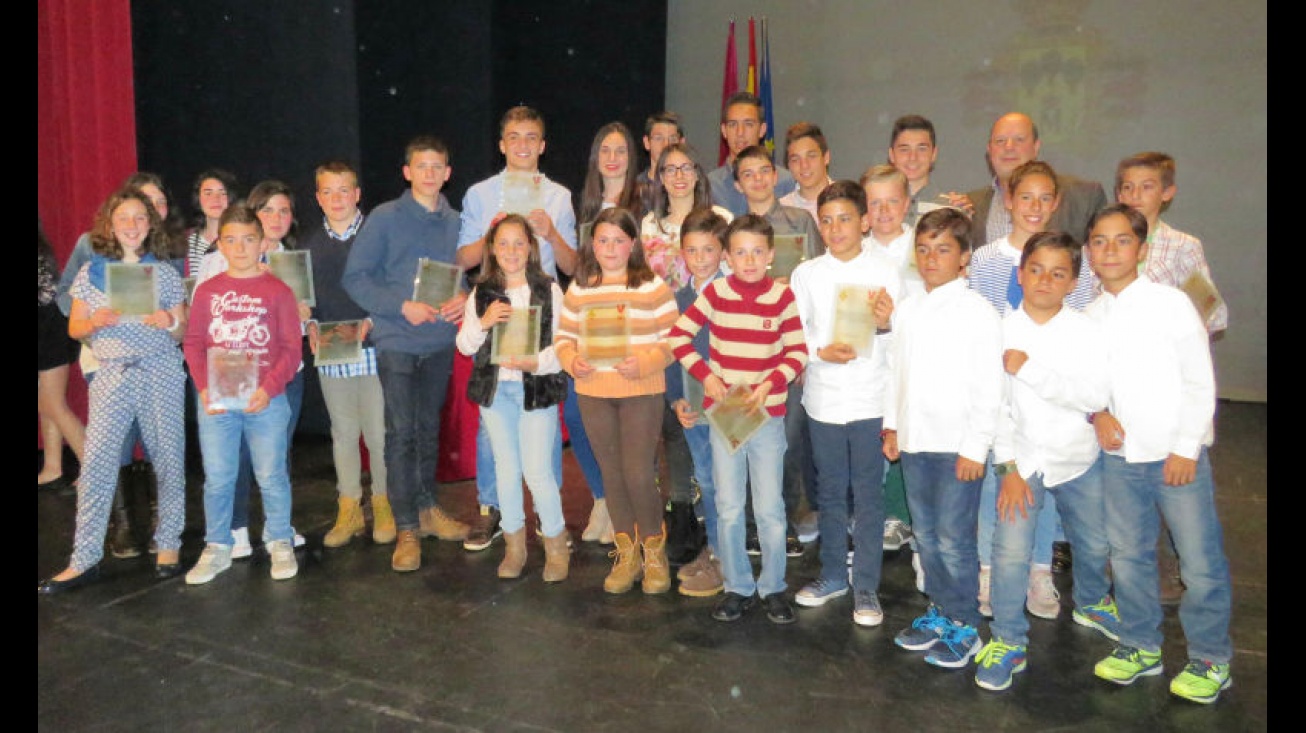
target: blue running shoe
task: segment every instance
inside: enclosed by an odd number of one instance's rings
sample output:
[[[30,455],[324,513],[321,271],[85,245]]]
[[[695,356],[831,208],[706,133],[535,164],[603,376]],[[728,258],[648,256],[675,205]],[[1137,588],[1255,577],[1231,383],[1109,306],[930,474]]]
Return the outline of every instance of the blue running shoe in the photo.
[[[977,629],[973,626],[958,624],[948,624],[940,640],[934,644],[924,658],[927,663],[944,668],[955,669],[965,667],[981,647]]]
[[[976,656],[977,667],[975,682],[981,688],[994,691],[1001,691],[1009,688],[1014,674],[1026,670],[1026,645],[1009,645],[997,637],[993,637]]]
[[[916,618],[909,627],[899,632],[895,638],[895,643],[902,648],[914,651],[922,651],[930,648],[942,637],[946,627],[952,626],[950,620],[940,613],[937,606],[931,604],[924,615]]]
[[[1072,617],[1076,624],[1095,629],[1112,641],[1118,641],[1118,634],[1120,623],[1117,609],[1113,598],[1106,596],[1099,603],[1074,609]]]

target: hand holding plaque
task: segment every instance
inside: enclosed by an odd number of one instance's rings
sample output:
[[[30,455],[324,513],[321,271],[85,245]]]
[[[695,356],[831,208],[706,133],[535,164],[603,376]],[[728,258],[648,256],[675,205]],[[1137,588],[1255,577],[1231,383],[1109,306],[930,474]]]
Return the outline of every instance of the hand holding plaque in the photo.
[[[491,346],[490,363],[498,365],[509,359],[536,357],[539,355],[539,345],[541,321],[541,306],[533,305],[526,308],[513,308],[508,319],[495,324],[490,332]]]
[[[444,304],[459,293],[463,272],[461,267],[423,257],[419,259],[412,300],[429,305],[437,310]]]
[[[834,295],[835,299],[834,320],[831,339],[832,343],[842,343],[851,346],[859,356],[865,357],[870,355],[877,327],[873,310],[878,296],[884,289],[878,286],[869,286],[850,284],[837,285]]]
[[[207,353],[207,372],[208,380],[206,409],[222,411],[243,411],[249,406],[250,400],[259,387],[259,363],[257,354],[250,350],[210,347]]]
[[[158,287],[157,263],[133,263],[111,262],[106,265],[106,283],[105,292],[108,302],[108,308],[116,312],[121,322],[140,321],[160,310]]]
[[[267,256],[268,269],[277,277],[291,287],[297,302],[306,304],[313,308],[316,304],[312,271],[311,252],[307,250],[284,250],[277,252],[270,252]]]
[[[503,175],[502,202],[501,211],[508,213],[515,213],[525,216],[535,209],[544,209],[543,200],[543,188],[544,178],[542,174],[536,173],[524,173],[513,171],[505,171]]]
[[[732,455],[750,439],[765,423],[771,417],[765,409],[756,409],[752,401],[753,390],[742,384],[736,384],[728,390],[724,399],[716,402],[706,412],[707,421],[726,441]]]
[[[582,307],[580,314],[580,336],[578,344],[579,355],[594,368],[611,368],[630,355],[630,344],[631,326],[628,316],[628,306],[625,302],[611,305],[593,305]]]

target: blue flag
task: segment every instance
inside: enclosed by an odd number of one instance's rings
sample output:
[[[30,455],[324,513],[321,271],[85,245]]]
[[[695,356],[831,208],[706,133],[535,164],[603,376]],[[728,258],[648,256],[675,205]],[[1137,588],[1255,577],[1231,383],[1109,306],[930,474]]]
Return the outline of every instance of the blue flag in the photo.
[[[761,18],[761,45],[762,49],[759,76],[758,81],[759,97],[763,107],[766,126],[766,133],[762,142],[770,152],[774,153],[775,147],[775,130],[773,110],[770,67],[769,60],[769,38],[766,17]]]

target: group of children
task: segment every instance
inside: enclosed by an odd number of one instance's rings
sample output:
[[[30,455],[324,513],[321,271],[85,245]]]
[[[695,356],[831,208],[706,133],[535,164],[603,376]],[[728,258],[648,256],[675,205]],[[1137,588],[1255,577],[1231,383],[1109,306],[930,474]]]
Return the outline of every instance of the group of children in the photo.
[[[544,210],[505,214],[502,195],[478,191],[485,234],[470,239],[440,189],[449,176],[449,150],[432,137],[410,143],[403,168],[412,188],[359,223],[339,284],[367,315],[385,404],[385,457],[397,543],[391,566],[402,573],[420,567],[420,535],[465,540],[469,528],[444,514],[434,500],[438,421],[455,348],[475,361],[466,394],[477,404],[490,447],[505,545],[499,577],[519,578],[527,562],[523,477],[540,520],[546,582],[567,578],[570,547],[560,504],[558,408],[572,391],[599,471],[615,549],[604,591],[662,593],[673,587],[655,456],[668,404],[685,430],[707,531],[707,550],[678,576],[686,595],[724,594],[711,613],[720,622],[738,621],[760,599],[770,622],[794,623],[784,577],[788,524],[784,497],[789,407],[797,400],[804,414],[820,512],[820,576],[794,594],[799,606],[819,606],[852,591],[854,623],[878,627],[885,467],[900,461],[929,607],[894,639],[940,668],[963,668],[977,658],[976,684],[1003,690],[1027,664],[1026,596],[1036,518],[1052,494],[1074,553],[1074,619],[1118,643],[1094,673],[1119,685],[1161,672],[1155,549],[1160,513],[1174,534],[1188,591],[1180,610],[1191,658],[1170,689],[1190,701],[1211,702],[1230,684],[1230,591],[1207,451],[1213,439],[1214,379],[1206,328],[1183,292],[1152,281],[1149,236],[1182,239],[1156,218],[1173,193],[1173,165],[1149,158],[1122,168],[1116,194],[1136,198],[1095,214],[1084,242],[1046,227],[1058,203],[1057,174],[1036,160],[1011,173],[1006,199],[1013,234],[977,249],[979,225],[951,205],[924,212],[913,228],[904,221],[912,197],[905,176],[886,165],[819,188],[814,215],[776,200],[781,173],[764,147],[744,146],[731,162],[742,211],[715,210],[703,200],[709,179],[680,142],[662,148],[653,171],[664,187],[644,224],[675,236],[651,263],[631,194],[595,207],[587,238],[577,242],[573,224]],[[160,311],[137,323],[121,323],[105,303],[98,259],[78,277],[70,333],[89,340],[110,375],[149,371],[156,394],[133,403],[143,426],[181,400],[182,369],[174,345],[184,323],[184,359],[200,395],[199,430],[205,470],[206,547],[186,582],[206,583],[231,564],[231,505],[240,441],[247,443],[262,494],[272,577],[293,577],[286,388],[300,366],[301,309],[290,289],[259,262],[267,237],[261,216],[241,204],[222,212],[216,235],[226,269],[197,285],[187,323],[179,280],[161,277]],[[121,417],[109,437],[92,421],[74,556],[68,569],[38,587],[51,593],[92,580],[107,514],[108,464],[91,447],[121,444]],[[209,407],[208,351],[217,347],[247,351],[258,360],[258,387],[242,412]],[[147,260],[151,218],[144,198],[126,192],[108,209],[100,259]],[[420,257],[480,267],[472,288],[436,306],[414,300],[411,290]],[[534,111],[515,108],[501,124],[503,154],[538,161],[544,124]],[[494,329],[527,308],[540,311],[531,355],[491,359]],[[179,467],[164,461],[168,519],[160,525],[160,576],[177,575]],[[761,420],[742,443],[699,419],[742,389],[743,413]],[[809,250],[788,278],[771,278],[776,233],[807,233]],[[619,321],[620,353],[598,359],[597,322]],[[756,575],[747,549],[746,505],[751,503],[761,560]],[[982,642],[981,574],[991,578],[989,640]],[[102,376],[95,381],[92,402],[123,381]],[[701,382],[703,402],[691,403],[685,379]],[[564,293],[554,278],[558,269],[572,278]],[[156,460],[176,452],[161,444],[150,451]],[[981,530],[991,512],[991,554]],[[856,553],[847,568],[848,530]],[[1138,168],[1160,173],[1137,181]]]

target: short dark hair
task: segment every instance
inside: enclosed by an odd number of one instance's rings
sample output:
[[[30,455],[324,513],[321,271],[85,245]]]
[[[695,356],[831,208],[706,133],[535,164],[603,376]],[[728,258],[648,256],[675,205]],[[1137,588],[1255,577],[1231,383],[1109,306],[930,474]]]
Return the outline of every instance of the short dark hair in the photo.
[[[404,156],[404,164],[409,165],[417,153],[430,151],[443,154],[448,162],[449,156],[449,149],[446,143],[438,136],[423,134],[412,138],[406,146]]]
[[[1176,166],[1174,158],[1168,154],[1161,152],[1140,152],[1123,159],[1118,163],[1115,181],[1115,189],[1118,194],[1123,178],[1124,172],[1132,168],[1146,168],[1158,171],[1161,176],[1162,185],[1167,188],[1175,184]]]
[[[744,232],[764,235],[769,249],[774,247],[774,228],[766,218],[756,214],[748,213],[732,220],[727,227],[723,241],[728,250],[730,241],[737,233]]]
[[[732,175],[735,180],[738,180],[740,165],[742,161],[749,159],[762,159],[773,164],[774,162],[770,152],[764,145],[759,144],[746,147],[740,151],[731,164]]]
[[[1070,233],[1054,230],[1048,230],[1033,234],[1026,242],[1020,257],[1020,267],[1023,269],[1028,259],[1039,249],[1054,249],[1064,251],[1069,254],[1072,265],[1072,273],[1078,278],[1082,265],[1082,245]]]
[[[664,110],[650,115],[646,119],[644,130],[644,135],[650,135],[655,125],[660,124],[670,124],[675,126],[677,135],[683,138],[685,137],[682,123],[680,115],[674,111]]]
[[[726,122],[727,113],[730,107],[740,104],[748,104],[756,108],[758,121],[764,121],[764,110],[763,105],[759,97],[750,92],[744,91],[740,91],[730,96],[722,106],[721,115],[721,123]]]
[[[949,232],[964,252],[971,252],[972,223],[970,218],[962,210],[951,207],[943,207],[929,211],[921,216],[916,225],[913,241],[919,240],[922,235]]]
[[[822,153],[828,153],[829,149],[827,141],[820,126],[815,123],[803,121],[792,124],[787,130],[785,135],[786,157],[792,144],[803,138],[810,138],[816,142]]]
[[[852,202],[860,215],[865,215],[868,210],[867,197],[864,188],[856,182],[846,179],[834,181],[825,187],[817,197],[817,211],[829,202],[845,200]]]
[[[525,121],[537,122],[539,124],[542,138],[545,133],[545,123],[542,114],[534,108],[524,105],[517,105],[507,110],[501,118],[499,127],[501,137],[508,123],[514,122]]]
[[[890,148],[894,145],[898,136],[905,130],[923,130],[928,132],[931,146],[937,146],[935,128],[930,120],[920,115],[910,114],[898,118],[894,123],[891,133]]]
[[[1129,221],[1131,227],[1141,243],[1146,242],[1149,230],[1148,222],[1144,214],[1126,204],[1116,203],[1103,208],[1094,214],[1089,220],[1087,230],[1089,234],[1099,221],[1111,215],[1120,214],[1125,216]]]
[[[680,232],[680,238],[683,244],[685,236],[692,233],[707,233],[720,242],[724,243],[726,231],[728,226],[727,221],[710,207],[699,207],[691,210],[686,216],[681,225]]]
[[[254,226],[260,238],[264,236],[263,226],[255,210],[242,201],[230,204],[219,219],[219,233],[226,224],[246,224]]]
[[[1043,175],[1052,179],[1055,194],[1060,193],[1059,180],[1055,171],[1047,162],[1035,159],[1022,164],[1013,170],[1007,182],[1007,193],[1014,193],[1017,187],[1025,178],[1035,175]]]

